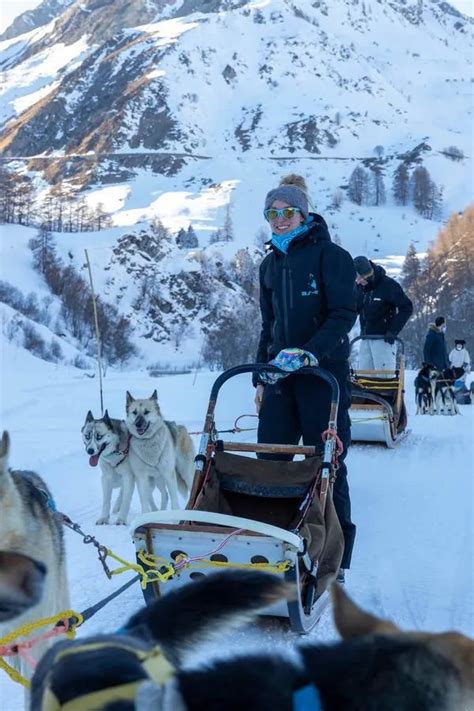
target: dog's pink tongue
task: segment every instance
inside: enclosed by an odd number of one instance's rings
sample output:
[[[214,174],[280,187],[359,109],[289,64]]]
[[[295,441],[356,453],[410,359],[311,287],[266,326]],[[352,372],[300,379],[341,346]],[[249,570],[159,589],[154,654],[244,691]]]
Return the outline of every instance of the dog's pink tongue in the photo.
[[[93,467],[97,466],[99,459],[99,455],[97,454],[95,454],[91,456],[89,460],[90,466],[94,466]]]

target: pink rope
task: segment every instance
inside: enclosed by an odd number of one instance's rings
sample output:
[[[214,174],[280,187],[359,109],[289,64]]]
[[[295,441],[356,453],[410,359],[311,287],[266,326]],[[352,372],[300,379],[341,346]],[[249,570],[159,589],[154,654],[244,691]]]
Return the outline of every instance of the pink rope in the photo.
[[[55,626],[53,629],[43,633],[29,640],[15,643],[11,643],[0,647],[0,656],[19,656],[24,659],[31,668],[35,669],[37,664],[36,660],[29,654],[29,650],[36,644],[41,641],[47,639],[52,638],[68,631],[69,625],[69,621],[66,617],[59,625]]]
[[[227,543],[232,537],[242,532],[246,529],[237,529],[231,533],[220,543],[218,547],[211,551],[201,556],[191,557],[187,556],[175,566],[175,572],[179,571],[183,567],[193,562],[195,562],[211,556],[212,555],[219,552]]]

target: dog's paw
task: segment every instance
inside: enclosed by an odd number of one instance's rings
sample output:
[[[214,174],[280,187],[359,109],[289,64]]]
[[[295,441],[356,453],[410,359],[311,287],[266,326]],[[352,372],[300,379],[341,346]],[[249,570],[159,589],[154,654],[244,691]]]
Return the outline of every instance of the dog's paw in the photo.
[[[126,520],[119,517],[119,518],[116,519],[115,524],[116,525],[125,526],[127,525],[127,521]]]
[[[107,517],[101,517],[96,521],[96,525],[105,525],[109,524],[109,518]]]

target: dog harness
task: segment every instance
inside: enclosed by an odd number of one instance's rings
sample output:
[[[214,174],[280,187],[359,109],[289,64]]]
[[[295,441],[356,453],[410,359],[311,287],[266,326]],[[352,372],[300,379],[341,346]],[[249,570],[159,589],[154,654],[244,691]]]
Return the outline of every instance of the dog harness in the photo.
[[[322,711],[320,695],[317,689],[313,684],[310,684],[293,693],[293,711]]]
[[[130,641],[93,641],[68,647],[58,653],[45,677],[41,705],[37,711],[84,711],[88,709],[99,709],[109,704],[135,701],[139,688],[144,682],[151,681],[161,688],[174,677],[175,672],[173,666],[168,662],[159,645],[147,651],[134,646]]]
[[[104,457],[108,464],[114,468],[118,467],[127,457],[130,449],[130,445],[131,435],[129,434],[125,448],[121,450],[119,449],[104,456]]]

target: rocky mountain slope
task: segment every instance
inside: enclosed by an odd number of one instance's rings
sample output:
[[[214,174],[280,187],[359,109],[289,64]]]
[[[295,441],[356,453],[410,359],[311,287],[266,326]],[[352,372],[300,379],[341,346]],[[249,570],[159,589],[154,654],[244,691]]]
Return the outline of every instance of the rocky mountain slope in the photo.
[[[300,172],[306,177],[315,208],[326,216],[333,235],[354,254],[364,252],[397,268],[411,240],[421,252],[435,236],[440,223],[419,216],[410,205],[396,207],[390,190],[393,173],[402,162],[410,171],[423,164],[444,192],[444,207],[437,220],[463,208],[471,198],[472,148],[471,20],[441,0],[211,0],[202,3],[197,0],[85,0],[71,4],[48,24],[0,43],[0,64],[4,70],[0,147],[5,166],[30,173],[44,195],[49,184],[62,181],[93,204],[102,204],[111,215],[114,227],[107,234],[107,249],[97,246],[96,236],[88,243],[109,298],[131,315],[137,298],[131,253],[120,239],[140,240],[140,230],[158,216],[173,234],[192,223],[199,238],[199,248],[204,254],[211,238],[231,215],[235,240],[224,245],[227,264],[241,248],[255,246],[255,234],[264,227],[261,211],[263,197],[284,172]],[[184,255],[172,252],[166,260],[142,266],[161,278],[156,318],[139,328],[157,342],[170,337],[189,305],[188,324],[213,313],[198,299],[191,304],[196,285],[201,284],[194,257],[183,266]],[[376,161],[386,182],[387,202],[381,206],[357,205],[347,199],[348,178],[357,165],[373,168]],[[86,235],[57,236],[79,268]],[[118,246],[130,256],[126,264],[109,255]],[[445,150],[455,145],[461,159],[453,161]],[[228,298],[241,298],[230,282]],[[182,304],[177,305],[177,292],[186,293]]]

